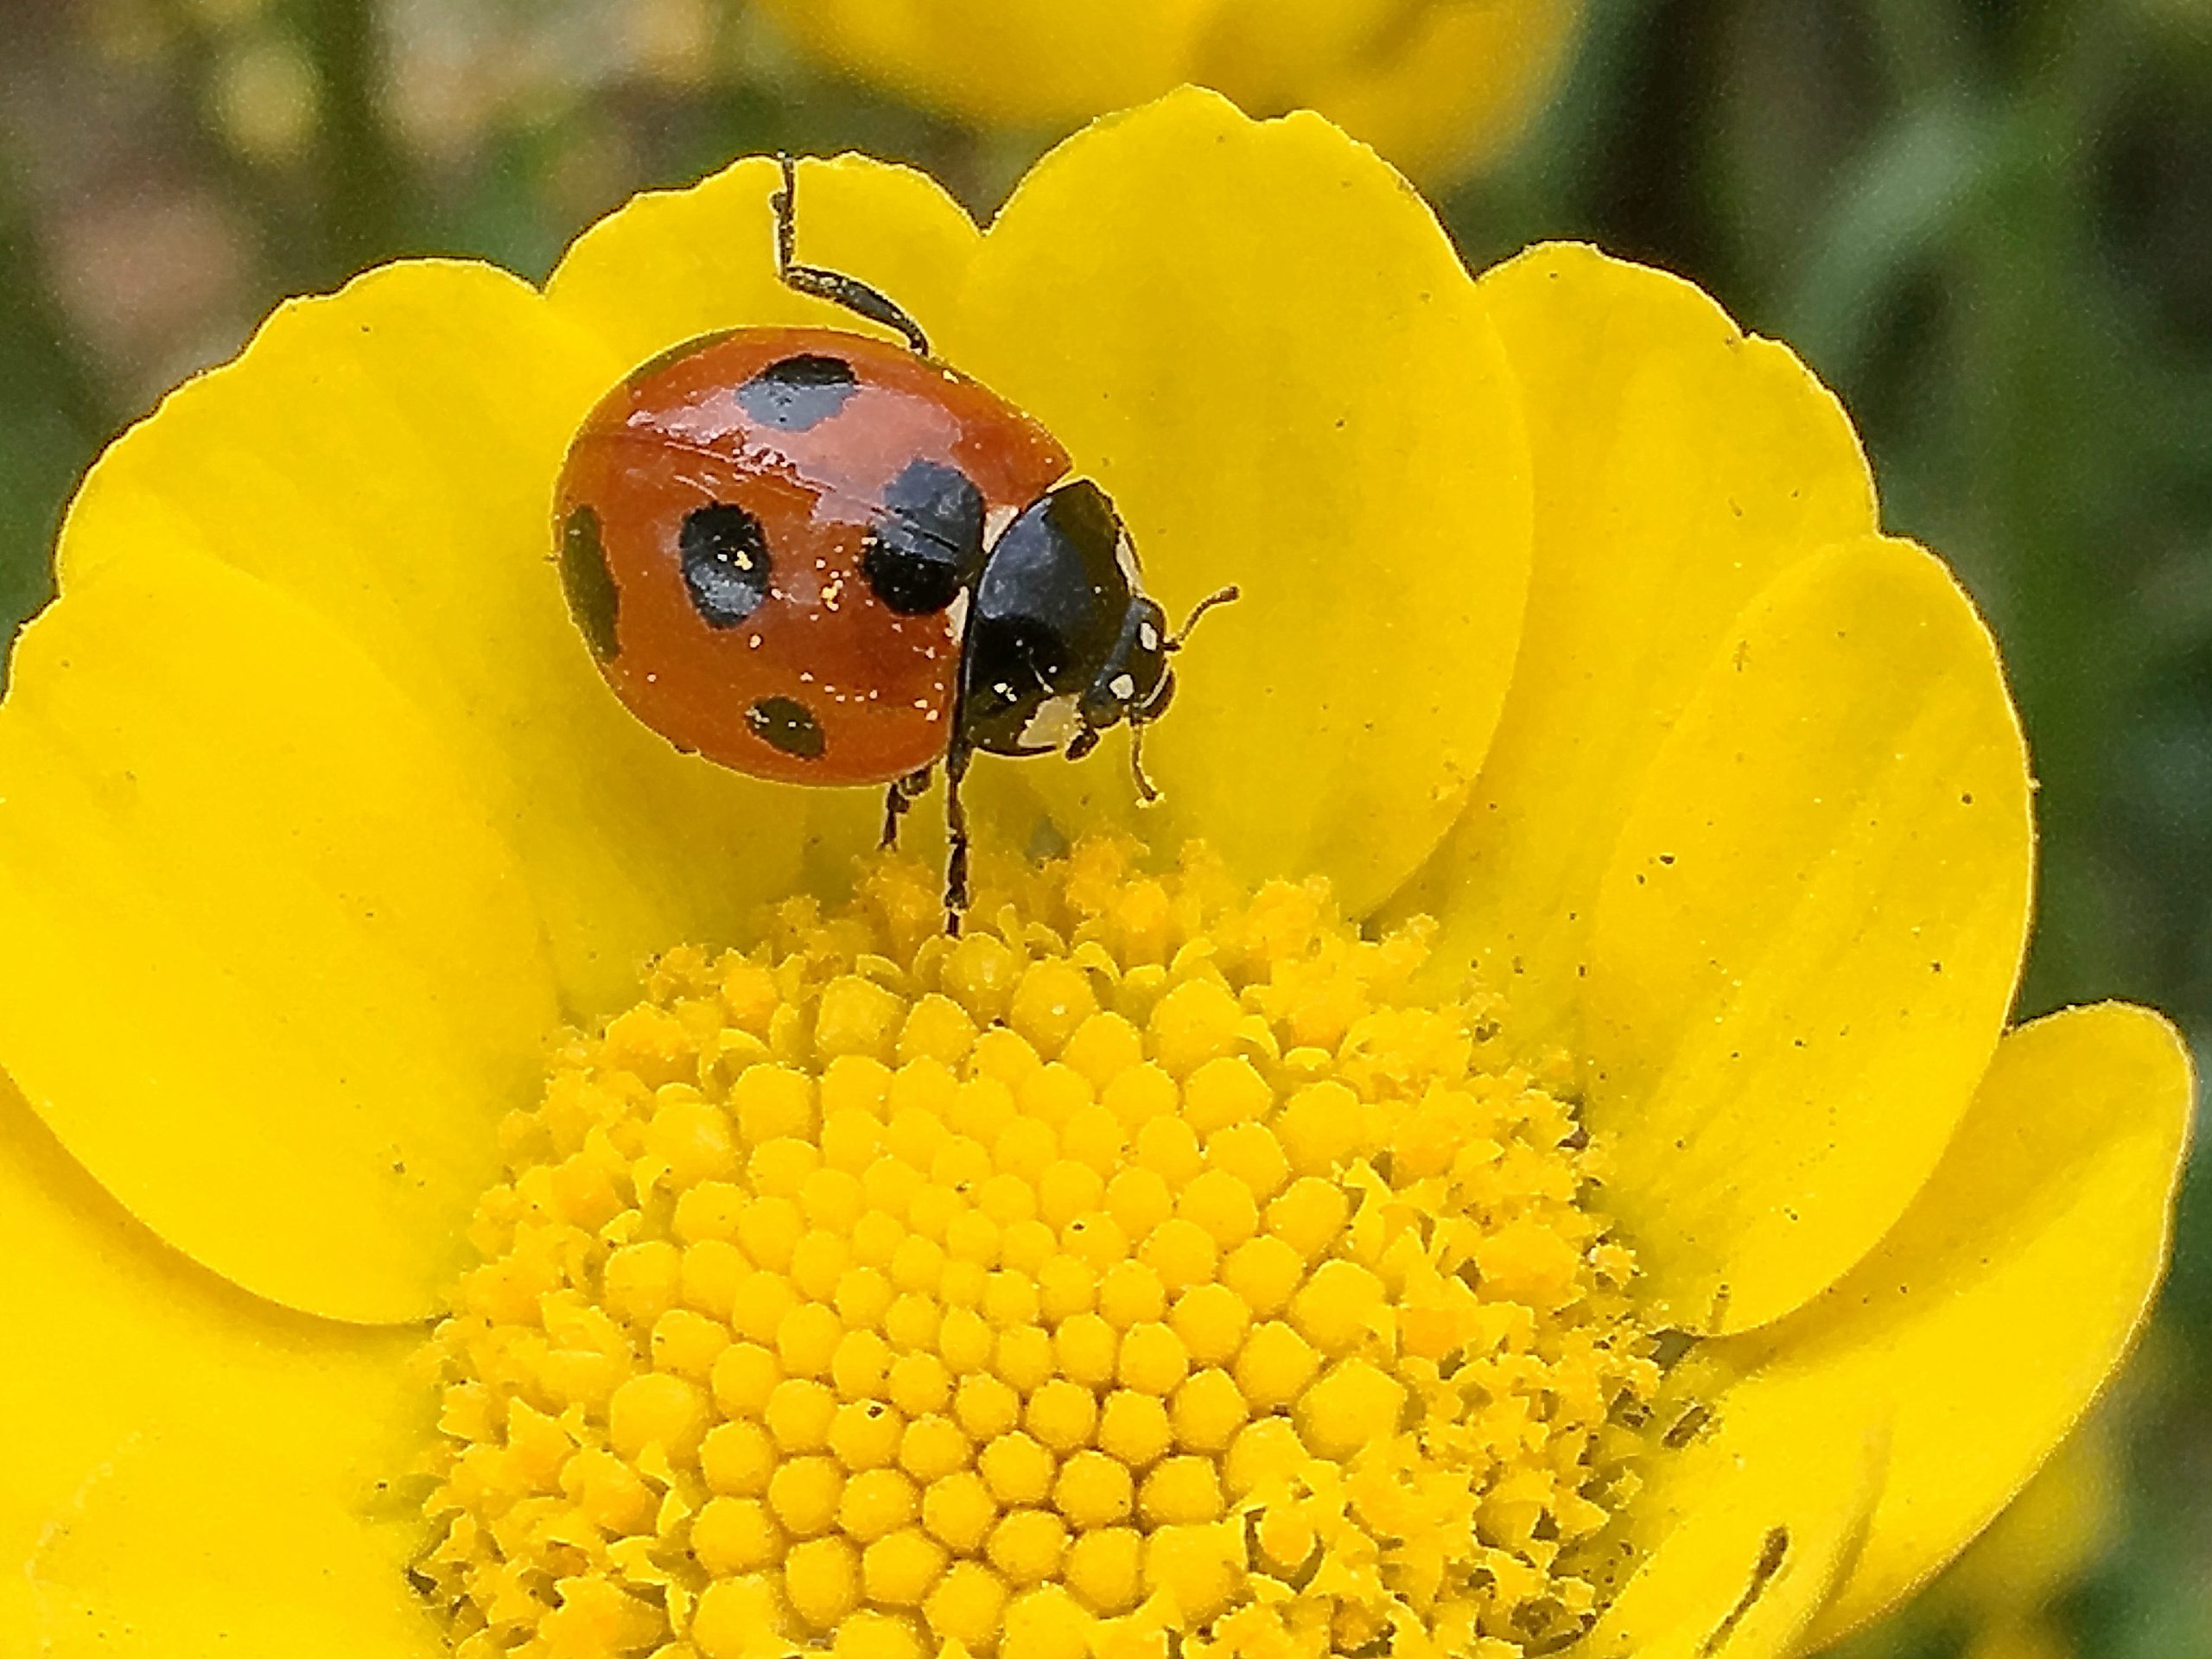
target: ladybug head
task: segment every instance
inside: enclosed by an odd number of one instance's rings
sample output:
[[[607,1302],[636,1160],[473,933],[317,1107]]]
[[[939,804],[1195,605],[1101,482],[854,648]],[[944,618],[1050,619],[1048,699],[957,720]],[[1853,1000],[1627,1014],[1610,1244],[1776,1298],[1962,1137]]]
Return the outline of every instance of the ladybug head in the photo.
[[[1173,645],[1162,608],[1147,596],[1132,595],[1114,646],[1077,705],[1083,725],[1094,731],[1109,728],[1126,718],[1135,723],[1153,718],[1166,708],[1173,692],[1173,677],[1166,662]]]
[[[1161,716],[1172,702],[1177,683],[1167,658],[1182,645],[1198,620],[1212,607],[1240,597],[1233,585],[1208,596],[1195,607],[1180,630],[1169,633],[1162,607],[1141,593],[1132,596],[1115,649],[1077,706],[1084,733],[1068,752],[1073,759],[1096,747],[1100,731],[1126,718],[1132,729],[1132,765],[1140,796],[1147,803],[1158,798],[1141,763],[1141,728]]]

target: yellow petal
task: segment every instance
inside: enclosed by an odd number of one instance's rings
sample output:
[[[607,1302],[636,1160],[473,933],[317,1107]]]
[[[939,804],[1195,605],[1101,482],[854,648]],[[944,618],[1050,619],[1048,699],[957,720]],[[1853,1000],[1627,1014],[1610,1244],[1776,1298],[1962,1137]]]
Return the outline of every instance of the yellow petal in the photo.
[[[1410,10],[1338,2],[1319,7],[1338,27],[1322,38],[1335,51],[1313,54],[1302,75],[1248,84],[1245,76],[1253,59],[1242,54],[1218,53],[1219,73],[1204,77],[1252,107],[1278,107],[1291,101],[1315,109],[1416,175],[1462,172],[1494,160],[1521,133],[1556,83],[1580,7],[1576,0],[1435,0]],[[1274,0],[1246,0],[1236,10],[1263,20],[1255,35],[1274,34]],[[1363,39],[1343,42],[1349,18],[1368,25]],[[1289,94],[1254,98],[1262,86],[1294,86]],[[1390,13],[1378,21],[1369,15],[1380,9]],[[1260,65],[1274,54],[1261,48]]]
[[[1741,1331],[1782,1316],[1832,1282],[1875,1244],[1936,1165],[1997,1044],[2024,943],[2032,863],[2028,781],[2021,739],[1987,632],[1940,562],[1906,543],[1865,538],[1798,565],[1744,615],[1659,751],[1600,886],[1583,1036],[1592,1127],[1614,1138],[1618,1169],[1608,1203],[1633,1234],[1653,1289],[1675,1321],[1705,1331]]]
[[[1836,403],[1783,346],[1742,334],[1711,302],[1686,283],[1573,245],[1542,246],[1486,275],[1479,287],[1503,334],[1528,410],[1536,496],[1535,550],[1526,626],[1509,704],[1467,811],[1404,908],[1429,908],[1443,923],[1435,963],[1440,980],[1476,963],[1493,985],[1510,993],[1513,1029],[1530,1043],[1571,1040],[1593,889],[1654,752],[1740,609],[1783,567],[1824,543],[1875,528],[1872,485],[1851,430]]]
[[[2141,1325],[2163,1269],[2193,1096],[2188,1051],[2171,1027],[2147,1009],[2107,1004],[2065,1011],[2008,1033],[1948,1154],[1912,1206],[1875,1254],[1810,1306],[1758,1339],[1776,1373],[1827,1380],[1894,1414],[1893,1450],[1866,1545],[1848,1580],[1814,1634],[1829,1640],[1896,1602],[1944,1564],[2012,1497],[2083,1412]]]
[[[630,716],[601,681],[568,610],[550,553],[552,480],[582,413],[630,365],[561,317],[525,284],[486,266],[423,262],[380,268],[334,296],[283,307],[238,361],[187,386],[108,452],[73,508],[60,551],[62,588],[132,549],[187,542],[289,593],[355,643],[425,711],[462,760],[524,866],[574,1011],[588,1016],[631,1000],[638,960],[683,937],[727,938],[760,901],[785,891],[796,868],[804,822],[790,794],[683,757]]]
[[[0,1061],[69,1148],[130,1208],[178,1248],[246,1287],[296,1306],[351,1319],[404,1319],[429,1313],[460,1256],[459,1225],[498,1167],[492,1126],[533,1086],[542,1046],[557,1017],[553,976],[520,874],[442,733],[359,652],[303,606],[196,550],[181,531],[86,575],[21,637],[0,734]]]
[[[256,1659],[340,1653],[350,1659],[427,1659],[443,1649],[404,1575],[421,1535],[393,1478],[420,1452],[423,1395],[404,1369],[419,1332],[338,1325],[264,1304],[175,1255],[138,1225],[54,1141],[13,1090],[0,1086],[0,1326],[7,1332],[10,1362],[0,1369],[0,1414],[8,1424],[7,1479],[0,1484],[0,1652],[66,1659],[175,1659],[205,1654]]]
[[[767,0],[765,9],[809,54],[930,109],[988,124],[1063,124],[1153,97],[1184,79],[1196,37],[1216,6],[1215,0],[1115,0],[1112,4],[1071,3],[1066,0]]]
[[[1711,1420],[1685,1446],[1655,1458],[1649,1484],[1634,1501],[1629,1517],[1630,1543],[1644,1558],[1578,1652],[1597,1659],[1766,1659],[1797,1651],[1799,1637],[1831,1594],[1859,1544],[1886,1453],[1886,1424],[1816,1379],[1757,1376],[1738,1383],[1713,1404]]]
[[[691,188],[639,196],[588,231],[571,247],[548,283],[547,296],[558,315],[591,334],[625,370],[700,334],[741,325],[800,324],[888,334],[846,309],[797,294],[776,277],[771,196],[779,187],[778,168],[769,157],[747,157]],[[875,286],[933,334],[949,317],[981,237],[971,219],[934,180],[917,171],[848,154],[831,161],[805,161],[798,168],[796,257],[799,263],[832,269]]]
[[[1154,589],[1173,617],[1221,584],[1240,584],[1243,599],[1206,620],[1179,660],[1177,702],[1146,739],[1145,760],[1166,800],[1138,815],[1120,735],[1081,765],[1037,764],[1032,776],[1065,828],[1117,817],[1162,847],[1202,835],[1245,877],[1326,873],[1352,912],[1376,904],[1425,857],[1456,813],[1490,738],[1514,655],[1527,572],[1526,461],[1515,395],[1494,335],[1446,237],[1420,200],[1370,153],[1312,116],[1255,124],[1215,95],[1187,91],[1090,128],[1040,162],[1002,212],[977,260],[953,357],[1048,424],[1119,505]]]

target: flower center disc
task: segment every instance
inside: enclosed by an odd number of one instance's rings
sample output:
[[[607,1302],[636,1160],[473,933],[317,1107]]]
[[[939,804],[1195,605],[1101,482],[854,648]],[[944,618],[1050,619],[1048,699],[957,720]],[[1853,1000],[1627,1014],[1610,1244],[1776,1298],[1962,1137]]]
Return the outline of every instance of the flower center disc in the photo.
[[[559,1051],[542,1104],[503,1126],[512,1179],[486,1195],[471,1234],[481,1255],[434,1339],[444,1384],[435,1548],[417,1569],[463,1657],[727,1659],[823,1649],[850,1659],[914,1659],[954,1648],[1012,1659],[1155,1655],[1507,1654],[1554,1646],[1590,1623],[1658,1367],[1630,1294],[1631,1256],[1584,1205],[1592,1157],[1562,1100],[1501,1055],[1482,999],[1425,1007],[1408,1000],[1421,930],[1363,940],[1315,883],[1240,893],[1199,853],[1168,879],[1137,874],[1121,844],[1095,840],[1038,872],[957,941],[941,936],[934,880],[896,859],[872,865],[849,908],[785,906],[767,944],[748,955],[672,951],[650,974],[648,1001]]]

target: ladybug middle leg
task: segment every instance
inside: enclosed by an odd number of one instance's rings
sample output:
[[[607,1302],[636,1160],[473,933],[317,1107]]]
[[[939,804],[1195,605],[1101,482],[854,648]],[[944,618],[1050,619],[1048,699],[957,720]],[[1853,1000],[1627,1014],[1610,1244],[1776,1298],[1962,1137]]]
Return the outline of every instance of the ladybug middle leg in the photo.
[[[920,327],[889,297],[870,285],[842,273],[795,263],[796,215],[795,211],[796,169],[792,156],[779,153],[778,159],[782,178],[781,187],[770,199],[775,218],[778,275],[783,283],[798,292],[830,302],[899,333],[918,357],[930,356],[928,340]]]
[[[932,779],[932,768],[926,766],[887,785],[884,824],[879,846],[880,849],[887,850],[896,849],[900,821],[913,802],[927,791]]]

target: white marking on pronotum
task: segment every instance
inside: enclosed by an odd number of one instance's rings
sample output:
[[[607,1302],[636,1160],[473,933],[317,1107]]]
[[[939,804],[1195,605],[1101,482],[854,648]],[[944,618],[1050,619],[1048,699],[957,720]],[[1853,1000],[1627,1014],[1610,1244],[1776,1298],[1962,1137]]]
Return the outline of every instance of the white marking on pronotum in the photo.
[[[1132,675],[1124,672],[1115,677],[1109,683],[1109,689],[1116,698],[1125,702],[1133,697],[1136,684]]]
[[[1139,640],[1142,648],[1147,651],[1159,649],[1160,637],[1154,626],[1149,620],[1140,623]]]
[[[1117,536],[1115,551],[1117,564],[1125,578],[1133,588],[1140,586],[1140,573],[1135,550],[1125,530]]]

